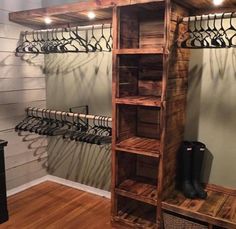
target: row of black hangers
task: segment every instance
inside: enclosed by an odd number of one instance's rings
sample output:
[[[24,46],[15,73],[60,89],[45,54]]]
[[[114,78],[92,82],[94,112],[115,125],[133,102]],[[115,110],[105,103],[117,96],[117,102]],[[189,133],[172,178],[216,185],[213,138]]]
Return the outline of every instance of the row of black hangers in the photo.
[[[180,36],[179,43],[179,47],[184,48],[193,48],[197,49],[206,48],[227,48],[236,47],[236,26],[233,25],[233,19],[236,13],[231,13],[229,21],[229,25],[226,25],[225,20],[225,13],[223,13],[220,19],[217,19],[217,15],[208,15],[206,21],[203,17],[207,16],[200,16],[200,21],[198,20],[199,16],[195,16],[195,20],[191,24],[191,17],[189,17],[187,30]],[[217,20],[221,20],[218,26],[216,23]]]
[[[54,112],[54,116],[50,109],[44,109],[40,112],[38,108],[34,108],[30,111],[26,109],[26,116],[20,123],[15,126],[15,131],[19,132],[23,131],[27,131],[41,135],[50,136],[60,136],[64,139],[72,140],[77,141],[100,145],[109,144],[111,143],[112,128],[109,125],[109,118],[104,116],[94,116],[94,119],[92,120],[92,124],[90,124],[86,121],[80,118],[77,113],[73,113],[72,120],[68,119],[68,112],[60,112],[60,118],[58,118],[58,112]]]
[[[95,29],[98,30],[93,25],[90,31],[86,30],[82,31],[86,35],[82,35],[79,30],[79,27],[69,28],[71,27],[58,29],[57,28],[44,31],[37,30],[29,32],[25,31],[22,35],[22,40],[20,44],[16,49],[16,53],[30,53],[43,54],[56,53],[79,52],[87,53],[92,52],[112,52],[112,26],[110,23],[109,34],[105,33],[105,25],[101,25],[101,30],[95,34]]]

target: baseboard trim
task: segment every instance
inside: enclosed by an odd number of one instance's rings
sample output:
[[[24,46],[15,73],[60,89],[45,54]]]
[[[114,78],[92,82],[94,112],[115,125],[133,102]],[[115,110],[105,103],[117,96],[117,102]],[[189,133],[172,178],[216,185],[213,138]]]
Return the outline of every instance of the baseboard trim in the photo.
[[[29,188],[46,181],[50,181],[54,182],[70,187],[80,190],[90,193],[100,196],[110,199],[111,197],[111,193],[107,191],[106,191],[96,188],[79,183],[61,178],[54,176],[50,175],[46,175],[46,176],[40,178],[32,181],[20,186],[7,191],[7,196],[11,196],[18,193],[23,191]]]
[[[11,189],[7,191],[7,197],[14,195],[27,189],[39,184],[48,180],[48,175],[44,176],[40,178],[34,180],[22,185],[15,188]]]

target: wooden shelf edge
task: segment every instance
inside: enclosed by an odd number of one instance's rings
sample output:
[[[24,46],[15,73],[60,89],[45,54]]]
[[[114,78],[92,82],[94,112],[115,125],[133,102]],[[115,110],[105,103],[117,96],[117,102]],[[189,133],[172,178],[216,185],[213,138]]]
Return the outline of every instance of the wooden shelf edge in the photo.
[[[155,152],[150,152],[149,150],[149,152],[142,150],[129,149],[122,147],[121,148],[118,144],[118,146],[115,146],[115,150],[129,153],[141,155],[153,157],[158,158],[160,157],[160,153],[159,151]]]
[[[118,55],[138,55],[147,54],[145,55],[150,54],[155,54],[159,55],[164,54],[164,50],[161,46],[160,48],[154,48],[150,49],[142,48],[124,49],[126,48],[122,49],[115,49],[113,50],[113,54]]]
[[[147,197],[142,196],[138,194],[130,193],[119,188],[116,188],[115,191],[115,193],[121,196],[127,197],[135,200],[149,204],[155,206],[157,206],[157,200],[152,199]]]
[[[163,201],[161,206],[163,210],[166,210],[181,215],[195,219],[199,220],[206,223],[211,224],[215,226],[219,226],[224,228],[233,229],[233,228],[236,229],[236,223],[234,223],[230,221],[215,217],[207,215],[197,212],[194,211],[181,209],[180,207],[170,204],[167,203]]]
[[[148,97],[145,99],[143,96],[139,98],[134,97],[130,96],[131,97],[117,98],[115,99],[115,103],[118,104],[130,105],[137,106],[137,105],[144,106],[161,107],[162,102],[161,101],[158,97],[155,99],[150,100],[150,98]]]
[[[143,228],[148,229],[154,229],[158,228],[158,225],[154,223],[151,223],[151,226],[147,227],[146,227],[143,225],[139,224],[135,224],[128,220],[123,219],[118,216],[113,216],[112,219],[113,223],[117,223],[122,225],[123,226],[128,226],[132,228],[138,228],[142,229],[141,228],[145,229]]]

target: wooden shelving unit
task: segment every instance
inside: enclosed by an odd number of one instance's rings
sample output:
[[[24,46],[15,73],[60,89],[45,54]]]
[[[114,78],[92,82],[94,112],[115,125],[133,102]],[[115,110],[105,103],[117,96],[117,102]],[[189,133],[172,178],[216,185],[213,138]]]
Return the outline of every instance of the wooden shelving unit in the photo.
[[[114,223],[125,224],[130,227],[151,228],[158,228],[162,225],[161,204],[163,193],[167,194],[173,190],[163,182],[163,177],[168,175],[168,181],[174,183],[175,174],[167,169],[165,150],[170,147],[169,163],[173,161],[183,135],[183,125],[186,94],[182,89],[186,86],[177,69],[180,64],[182,73],[187,71],[187,66],[180,62],[175,63],[176,53],[169,41],[170,37],[169,31],[171,24],[170,15],[177,10],[184,11],[183,8],[171,5],[169,1],[150,2],[133,5],[129,5],[115,8],[113,14],[114,35],[113,68],[113,111],[113,163],[112,202],[112,218]],[[148,214],[154,217],[147,218],[144,211],[137,208],[145,204],[149,209]],[[131,209],[131,214],[127,214],[129,207],[138,213],[138,218],[135,217]],[[167,137],[167,134],[178,135],[177,142],[175,138]],[[140,173],[144,176],[142,180],[135,179]],[[126,202],[120,197],[126,197]]]
[[[138,4],[116,7],[113,12],[114,37],[113,66],[113,137],[112,216],[113,222],[124,224],[130,227],[148,228],[146,224],[148,219],[151,228],[160,228],[163,223],[161,202],[165,196],[169,196],[175,189],[175,173],[177,152],[183,139],[185,106],[187,90],[187,77],[189,54],[188,52],[177,49],[174,43],[174,39],[178,34],[177,18],[189,14],[186,9],[169,1],[152,1],[148,2]],[[149,215],[156,215],[150,219],[146,218],[143,224],[138,224],[132,213],[130,217],[122,210],[129,208],[131,199],[135,206],[139,206],[144,203],[150,207]],[[140,173],[145,177],[142,181],[132,178]],[[138,216],[145,219],[145,213],[141,211]],[[128,201],[123,201],[120,197],[126,197]],[[127,220],[123,219],[123,214],[127,216]],[[152,182],[148,183],[151,178]]]
[[[92,23],[86,16],[88,8],[97,14],[97,20],[93,24],[112,22],[113,26],[113,61],[112,100],[113,119],[112,164],[112,184],[111,188],[112,198],[112,223],[127,227],[136,228],[163,228],[163,213],[167,212],[172,214],[178,212],[179,217],[187,217],[191,220],[200,220],[206,227],[217,229],[221,227],[232,229],[236,228],[236,207],[235,192],[228,194],[214,190],[209,190],[209,196],[206,201],[185,199],[182,195],[175,191],[177,152],[183,139],[186,104],[189,51],[177,48],[175,42],[182,27],[178,27],[178,19],[187,16],[191,10],[191,15],[204,12],[212,12],[217,9],[209,10],[210,1],[202,0],[106,0],[102,1],[90,1],[67,4],[60,6],[10,13],[9,17],[11,21],[39,28],[45,28],[44,17],[49,15],[53,20],[52,27],[58,27],[70,25],[87,25]],[[222,6],[221,12],[231,11],[235,6],[234,0],[227,0]]]

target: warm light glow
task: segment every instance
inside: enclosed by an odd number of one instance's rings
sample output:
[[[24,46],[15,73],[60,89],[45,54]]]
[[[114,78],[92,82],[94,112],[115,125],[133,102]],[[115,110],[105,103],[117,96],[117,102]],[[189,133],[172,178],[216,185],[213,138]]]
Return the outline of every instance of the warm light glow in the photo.
[[[94,12],[90,11],[90,13],[89,11],[87,15],[89,19],[94,19],[96,16]]]
[[[49,17],[45,17],[44,20],[45,24],[51,24],[52,23],[52,19]]]
[[[216,5],[217,6],[222,4],[224,0],[213,0],[214,5]]]

